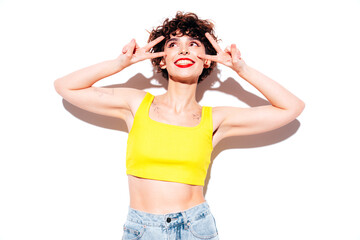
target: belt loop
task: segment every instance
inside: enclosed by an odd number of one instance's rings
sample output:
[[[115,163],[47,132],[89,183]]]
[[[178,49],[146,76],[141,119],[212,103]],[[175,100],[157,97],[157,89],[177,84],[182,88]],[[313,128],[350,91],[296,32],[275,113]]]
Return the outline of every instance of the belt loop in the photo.
[[[184,211],[182,212],[181,212],[183,216],[184,220],[184,229],[187,230],[190,225],[190,223],[187,217],[187,215],[185,211]]]

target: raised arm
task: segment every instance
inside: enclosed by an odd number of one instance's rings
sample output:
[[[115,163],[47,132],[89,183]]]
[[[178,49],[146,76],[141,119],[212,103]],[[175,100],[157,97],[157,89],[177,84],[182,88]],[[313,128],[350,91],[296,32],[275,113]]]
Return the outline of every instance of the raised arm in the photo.
[[[218,141],[226,137],[240,135],[247,135],[260,133],[272,130],[281,127],[294,120],[303,111],[305,104],[297,97],[278,83],[251,67],[247,65],[241,57],[240,51],[237,49],[235,43],[223,51],[209,33],[207,37],[217,51],[217,55],[203,55],[198,57],[221,63],[231,68],[242,78],[248,82],[264,95],[271,105],[251,108],[223,107],[218,107],[214,108],[214,124],[217,128],[216,135],[213,140]]]
[[[104,115],[121,118],[124,118],[124,112],[131,110],[131,105],[133,100],[141,97],[145,94],[140,90],[125,88],[114,88],[94,87],[93,84],[102,79],[117,73],[129,66],[142,60],[164,56],[164,52],[154,53],[150,53],[149,50],[158,43],[162,41],[164,37],[160,37],[149,43],[144,47],[140,48],[137,44],[135,40],[131,40],[131,42],[124,47],[121,55],[115,59],[102,62],[74,72],[56,80],[54,84],[56,91],[65,99],[69,102],[85,110]]]

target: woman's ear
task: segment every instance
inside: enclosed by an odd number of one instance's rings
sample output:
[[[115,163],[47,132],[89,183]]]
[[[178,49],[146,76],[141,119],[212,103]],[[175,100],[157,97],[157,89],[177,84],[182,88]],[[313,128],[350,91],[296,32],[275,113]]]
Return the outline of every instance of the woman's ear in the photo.
[[[211,65],[211,60],[206,59],[204,62],[204,68],[209,68]]]
[[[166,69],[165,59],[163,58],[162,58],[159,64],[161,69]]]

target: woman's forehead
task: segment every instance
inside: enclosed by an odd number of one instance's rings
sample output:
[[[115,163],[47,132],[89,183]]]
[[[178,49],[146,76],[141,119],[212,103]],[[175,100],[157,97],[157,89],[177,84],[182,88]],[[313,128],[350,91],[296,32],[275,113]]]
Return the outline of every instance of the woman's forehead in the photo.
[[[201,42],[199,38],[194,37],[186,35],[170,35],[170,37],[166,42],[166,43],[170,42],[183,41],[181,40],[188,41],[199,41]]]
[[[195,39],[199,39],[200,37],[198,32],[196,31],[185,30],[183,29],[184,30],[177,29],[177,30],[172,32],[172,33],[169,34],[169,38],[175,37],[179,37],[186,36],[191,37]]]
[[[198,38],[186,35],[182,35],[180,36],[170,36],[169,40],[183,40],[181,39],[190,40],[201,40]]]

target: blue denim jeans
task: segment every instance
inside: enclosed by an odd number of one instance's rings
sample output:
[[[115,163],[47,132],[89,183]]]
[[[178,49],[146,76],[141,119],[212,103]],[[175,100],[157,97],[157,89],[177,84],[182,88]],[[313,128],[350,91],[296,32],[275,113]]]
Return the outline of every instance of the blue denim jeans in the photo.
[[[184,211],[162,215],[160,214],[152,214],[143,212],[130,208],[124,228],[123,240],[191,240],[201,240],[205,239],[210,240],[217,240],[219,239],[217,230],[215,220],[210,211],[208,204],[205,202],[201,204]]]

